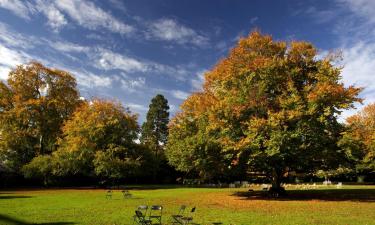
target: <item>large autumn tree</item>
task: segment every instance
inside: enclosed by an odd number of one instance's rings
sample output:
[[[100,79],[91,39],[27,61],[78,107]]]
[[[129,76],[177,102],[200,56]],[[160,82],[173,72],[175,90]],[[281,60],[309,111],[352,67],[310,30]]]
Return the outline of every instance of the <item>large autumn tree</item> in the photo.
[[[339,144],[343,149],[348,158],[353,164],[355,169],[358,174],[362,174],[375,173],[375,103],[367,105],[363,110],[354,115],[346,119],[348,128],[344,133],[343,137]]]
[[[341,110],[353,107],[353,102],[360,101],[358,95],[361,89],[354,87],[345,87],[341,81],[341,68],[335,66],[335,57],[329,56],[324,58],[318,57],[317,49],[310,43],[300,41],[286,42],[273,40],[271,36],[255,31],[245,38],[240,39],[236,47],[210,71],[206,73],[203,92],[192,94],[182,105],[180,113],[171,121],[167,150],[168,160],[178,169],[184,171],[199,170],[200,175],[210,171],[211,176],[227,170],[241,169],[246,172],[263,172],[272,180],[274,191],[279,191],[282,178],[290,171],[313,172],[318,168],[325,169],[338,166],[341,153],[337,145],[342,126],[336,121]]]
[[[0,81],[0,161],[5,163],[7,168],[12,169],[17,172],[20,167],[36,156],[50,153],[55,150],[56,139],[61,135],[61,127],[63,123],[72,113],[79,103],[79,95],[75,78],[70,73],[57,69],[48,68],[37,62],[32,62],[28,64],[18,66],[10,72],[8,77],[7,82]]]

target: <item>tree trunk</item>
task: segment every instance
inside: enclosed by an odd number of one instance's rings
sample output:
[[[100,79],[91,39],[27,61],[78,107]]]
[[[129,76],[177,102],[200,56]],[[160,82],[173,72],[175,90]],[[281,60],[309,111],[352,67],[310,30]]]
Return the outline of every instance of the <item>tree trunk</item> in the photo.
[[[274,168],[272,171],[272,189],[278,190],[281,186],[281,177],[279,172],[278,174],[278,171]]]
[[[273,167],[272,174],[272,186],[270,190],[269,191],[271,196],[273,197],[277,197],[281,195],[286,195],[285,190],[282,186],[281,188],[282,176],[282,170],[278,170],[274,168]]]

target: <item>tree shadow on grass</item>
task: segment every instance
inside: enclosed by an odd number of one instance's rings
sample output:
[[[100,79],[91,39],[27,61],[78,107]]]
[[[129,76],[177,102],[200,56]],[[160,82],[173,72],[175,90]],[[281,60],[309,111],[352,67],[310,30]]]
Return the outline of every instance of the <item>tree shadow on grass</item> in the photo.
[[[8,225],[72,225],[77,223],[71,222],[57,222],[39,223],[31,223],[21,220],[5,215],[0,214],[0,224],[4,223],[3,222]]]
[[[342,201],[365,202],[375,202],[375,189],[324,189],[322,190],[287,190],[286,195],[277,197],[270,197],[267,192],[263,191],[234,192],[233,196],[237,196],[242,197],[249,200],[265,200],[288,201],[306,201],[310,200],[333,201]]]
[[[12,199],[27,198],[31,198],[31,196],[17,195],[0,195],[0,200],[3,199]]]

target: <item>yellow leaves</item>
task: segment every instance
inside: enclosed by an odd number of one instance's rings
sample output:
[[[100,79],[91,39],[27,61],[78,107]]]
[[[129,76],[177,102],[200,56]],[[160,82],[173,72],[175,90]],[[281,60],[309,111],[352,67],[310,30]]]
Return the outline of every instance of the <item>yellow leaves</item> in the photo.
[[[350,128],[351,135],[358,140],[363,141],[363,142],[366,146],[370,146],[374,145],[375,131],[375,103],[372,103],[367,106],[361,111],[357,114],[347,118],[347,123],[349,124]]]
[[[311,62],[317,54],[317,51],[315,47],[310,43],[301,41],[297,42],[298,41],[293,41],[292,43],[291,41],[290,47],[288,53],[288,58],[293,62],[302,62],[306,61],[307,62]]]

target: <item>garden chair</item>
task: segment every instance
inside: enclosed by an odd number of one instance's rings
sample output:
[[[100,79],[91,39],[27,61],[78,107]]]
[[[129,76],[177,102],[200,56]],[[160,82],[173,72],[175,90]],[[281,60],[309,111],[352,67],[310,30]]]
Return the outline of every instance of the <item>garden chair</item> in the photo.
[[[151,220],[146,219],[144,214],[140,211],[139,210],[135,210],[134,222],[139,225],[152,225]]]
[[[106,193],[106,199],[112,199],[112,190],[107,190]]]
[[[132,196],[132,195],[128,190],[124,190],[122,192],[124,200],[125,199],[133,197]]]
[[[193,220],[193,214],[195,213],[196,207],[193,207],[190,212],[189,216],[180,218],[179,220],[180,222],[179,224],[185,225],[192,224]]]
[[[146,205],[139,205],[136,210],[136,211],[140,211],[142,214],[144,218],[146,214],[147,215],[148,206]],[[133,216],[133,225],[135,221],[136,223],[137,221],[137,214]]]
[[[172,224],[179,224],[180,220],[183,216],[186,208],[186,205],[181,205],[180,210],[179,208],[178,214],[176,214],[171,216],[172,220]]]
[[[154,223],[152,224],[157,224],[161,225],[162,224],[161,220],[162,222],[162,213],[163,207],[158,205],[154,205],[152,206],[151,207],[149,213],[149,217],[148,217],[150,221],[156,220],[157,222],[158,223]]]

